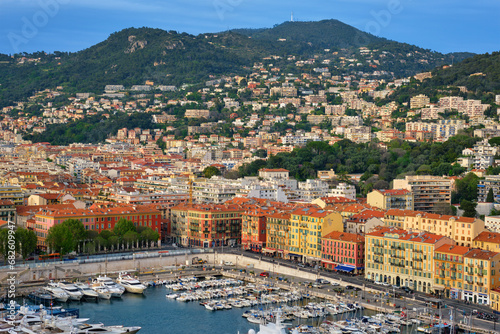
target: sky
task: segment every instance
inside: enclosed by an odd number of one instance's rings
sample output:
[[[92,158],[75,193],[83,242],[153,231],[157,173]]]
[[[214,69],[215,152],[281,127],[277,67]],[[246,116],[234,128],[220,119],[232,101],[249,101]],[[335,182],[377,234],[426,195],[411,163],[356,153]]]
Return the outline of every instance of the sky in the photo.
[[[494,0],[299,0],[170,0],[166,1],[154,0],[143,1],[135,0],[0,0],[0,53],[11,54],[23,52],[47,51],[79,51],[103,41],[112,33],[130,27],[148,27],[194,34],[217,32],[238,28],[263,28],[291,20],[292,11],[295,21],[317,21],[327,19],[335,19],[375,35],[444,53],[464,51],[478,53],[500,51],[500,0]]]

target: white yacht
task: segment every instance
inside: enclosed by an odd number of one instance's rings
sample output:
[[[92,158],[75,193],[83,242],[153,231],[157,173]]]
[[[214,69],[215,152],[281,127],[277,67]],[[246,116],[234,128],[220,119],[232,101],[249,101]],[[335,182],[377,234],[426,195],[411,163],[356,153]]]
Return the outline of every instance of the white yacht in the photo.
[[[120,273],[118,278],[117,279],[117,283],[119,284],[126,289],[127,292],[139,294],[143,293],[144,291],[147,287],[139,281],[130,275],[126,273]]]
[[[56,300],[62,302],[66,302],[69,298],[69,294],[62,289],[58,287],[55,283],[49,283],[48,287],[43,288]]]
[[[56,285],[63,290],[69,295],[69,299],[72,300],[79,301],[83,297],[83,293],[77,288],[75,284],[69,282],[63,281],[60,282]]]
[[[101,284],[94,284],[91,288],[93,291],[97,293],[98,297],[102,299],[109,300],[112,296],[112,294],[107,287]]]
[[[92,289],[91,288],[88,284],[82,283],[75,283],[75,285],[79,291],[83,294],[83,298],[90,299],[97,299],[99,296],[97,292]]]
[[[111,292],[111,296],[120,298],[125,291],[125,288],[117,284],[110,278],[106,276],[98,276],[94,281],[94,286],[96,283],[104,286]]]

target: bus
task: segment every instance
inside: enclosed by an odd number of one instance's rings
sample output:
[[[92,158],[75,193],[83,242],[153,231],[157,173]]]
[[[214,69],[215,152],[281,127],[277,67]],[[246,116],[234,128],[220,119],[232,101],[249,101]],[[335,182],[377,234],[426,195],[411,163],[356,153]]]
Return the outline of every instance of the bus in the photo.
[[[53,259],[58,259],[60,258],[60,254],[58,253],[50,253],[52,254],[47,254],[39,255],[39,260],[42,261]]]

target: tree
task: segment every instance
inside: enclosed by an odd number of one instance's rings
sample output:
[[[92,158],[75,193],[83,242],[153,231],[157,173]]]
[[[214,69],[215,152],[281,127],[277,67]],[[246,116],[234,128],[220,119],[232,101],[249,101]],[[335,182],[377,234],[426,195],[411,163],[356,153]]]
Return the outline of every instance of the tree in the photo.
[[[136,232],[136,228],[133,223],[132,221],[121,218],[115,225],[113,231],[115,235],[121,239],[128,231]]]
[[[462,199],[469,201],[473,201],[477,200],[477,185],[479,181],[479,177],[473,173],[469,173],[461,180],[456,180],[456,193],[453,194],[452,199],[452,203],[457,204],[455,203],[460,203]]]
[[[49,248],[60,254],[62,256],[74,250],[75,243],[73,237],[73,235],[69,229],[67,225],[59,224],[53,226],[49,229],[46,241]]]
[[[448,203],[444,201],[440,202],[438,202],[434,204],[433,208],[433,212],[438,214],[445,215],[454,215],[456,212],[453,211],[452,206]]]
[[[210,178],[213,176],[221,175],[221,173],[219,169],[214,166],[208,166],[203,170],[203,174],[205,178]]]
[[[35,231],[19,228],[16,232],[16,240],[19,244],[20,252],[24,261],[32,252],[34,252],[37,246],[37,237]]]
[[[486,200],[487,203],[493,203],[494,201],[494,197],[493,188],[490,188],[487,195]]]
[[[17,241],[14,237],[14,244],[11,244],[15,247],[12,250],[9,246],[9,229],[1,229],[0,232],[0,251],[3,255],[5,261],[6,261],[9,253],[9,250],[14,251],[17,247]]]
[[[67,226],[73,237],[73,240],[75,244],[74,248],[76,249],[76,246],[80,243],[78,242],[84,241],[87,237],[87,232],[83,224],[80,220],[76,219],[68,219],[64,221],[63,220],[62,225]]]
[[[463,216],[466,217],[476,217],[477,213],[476,209],[477,205],[477,203],[466,200],[462,200],[460,204],[460,209],[464,211]]]

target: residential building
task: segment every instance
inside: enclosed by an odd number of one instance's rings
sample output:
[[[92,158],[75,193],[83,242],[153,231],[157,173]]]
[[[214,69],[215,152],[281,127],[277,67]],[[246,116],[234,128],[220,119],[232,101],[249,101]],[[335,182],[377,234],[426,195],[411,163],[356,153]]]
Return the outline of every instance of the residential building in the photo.
[[[277,212],[271,213],[267,216],[266,225],[266,244],[264,252],[277,255],[275,257],[284,258],[288,258],[289,249],[290,243],[290,220],[291,216],[290,212],[276,211]]]
[[[17,222],[16,217],[17,215],[16,208],[13,201],[9,200],[0,200],[0,220],[7,221],[12,221]]]
[[[20,205],[24,204],[24,196],[22,191],[21,186],[15,185],[11,185],[7,184],[5,185],[1,185],[0,188],[0,200],[8,200],[12,201],[15,205]]]
[[[365,235],[365,253],[366,259],[365,278],[377,281],[386,282],[393,285],[403,286],[407,286],[414,290],[429,293],[433,292],[434,280],[434,265],[433,261],[435,249],[445,244],[453,244],[453,241],[448,237],[426,232],[412,232],[391,227],[383,227]]]
[[[413,210],[413,196],[412,192],[405,189],[394,189],[392,190],[375,190],[367,194],[367,204],[371,206],[386,210],[394,209]]]
[[[95,231],[99,233],[105,230],[112,230],[117,222],[121,219],[131,220],[137,227],[142,226],[149,227],[159,233],[161,239],[161,229],[162,217],[161,212],[153,206],[144,205],[142,206],[128,206],[111,207],[107,206],[94,206],[88,209],[53,209],[47,206],[35,214],[32,224],[28,224],[26,228],[34,230],[38,238],[37,246],[42,249],[47,250],[47,245],[45,241],[49,230],[54,225],[59,224],[68,219],[76,219],[82,222],[86,230]]]
[[[251,250],[257,252],[262,252],[266,245],[266,224],[267,216],[268,212],[259,208],[252,208],[247,210],[241,214],[241,245],[244,250]]]
[[[484,230],[484,223],[481,219],[465,217],[441,215],[414,211],[405,216],[404,230],[405,229],[416,231],[422,231],[436,233],[450,238],[459,245],[468,247],[472,247],[474,238]]]
[[[478,249],[471,249],[465,256],[464,267],[465,265],[463,299],[475,303],[488,305],[490,302],[490,290],[493,289],[498,288],[500,284],[500,253]]]
[[[500,216],[485,216],[485,228],[493,232],[500,232]]]
[[[333,231],[321,238],[322,243],[321,248],[322,253],[321,258],[321,266],[327,269],[339,271],[351,272],[355,274],[363,274],[365,263],[365,257],[364,253],[365,249],[365,239],[363,235],[336,231]]]
[[[360,234],[364,235],[364,234],[372,232],[375,228],[379,227],[384,226],[383,218],[385,214],[381,211],[367,209],[360,212],[349,217],[345,223],[345,231],[349,233]]]
[[[420,95],[415,96],[410,99],[410,108],[413,109],[417,109],[422,108],[430,104],[430,98],[427,96],[422,94],[418,94]]]
[[[478,202],[486,202],[487,196],[491,188],[493,190],[494,202],[496,203],[500,203],[500,175],[488,175],[483,179],[479,179],[478,190]]]
[[[436,249],[434,258],[435,270],[435,276],[434,274],[435,283],[434,290],[441,296],[453,299],[463,299],[464,279],[464,259],[466,254],[470,251],[469,247],[445,244]]]
[[[259,177],[263,178],[264,179],[288,179],[289,177],[289,171],[285,169],[281,168],[277,168],[279,169],[260,169],[259,172]]]
[[[354,186],[346,183],[339,183],[336,187],[329,190],[328,196],[337,197],[343,197],[354,200],[356,199],[356,190]]]
[[[424,175],[414,175],[410,176],[405,176],[405,179],[395,179],[393,182],[393,189],[405,189],[413,193],[413,204],[414,210],[428,212],[433,212],[437,209],[433,206],[438,203],[444,203],[451,204],[451,194],[453,187],[453,180],[443,177]]]
[[[236,205],[212,204],[186,204],[182,203],[171,208],[171,220],[172,238],[178,244],[188,247],[201,247],[205,248],[241,244],[241,229],[242,221],[241,216],[244,211],[243,207]]]
[[[500,252],[500,233],[497,232],[483,231],[473,239],[473,247],[485,250],[489,250],[497,252]]]
[[[320,209],[312,207],[300,208],[292,211],[290,221],[291,225],[290,240],[290,248],[289,257],[303,262],[307,262],[319,264],[321,260],[321,237],[334,231],[343,231],[343,227],[342,216],[336,212],[330,212]]]

